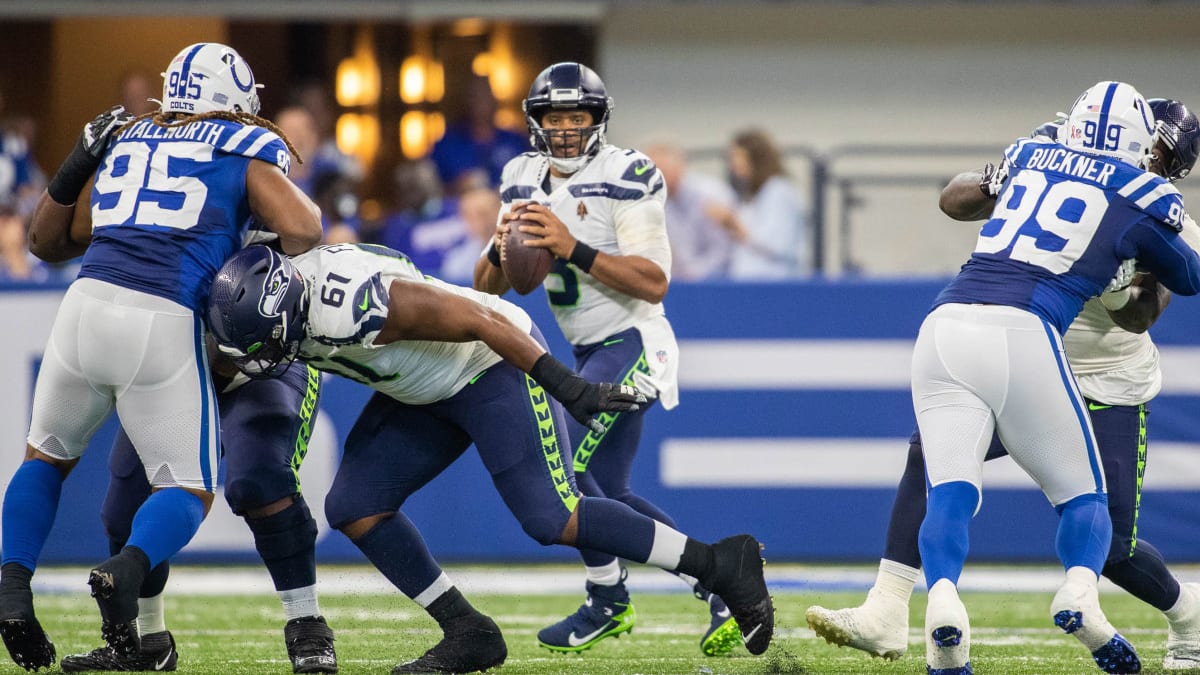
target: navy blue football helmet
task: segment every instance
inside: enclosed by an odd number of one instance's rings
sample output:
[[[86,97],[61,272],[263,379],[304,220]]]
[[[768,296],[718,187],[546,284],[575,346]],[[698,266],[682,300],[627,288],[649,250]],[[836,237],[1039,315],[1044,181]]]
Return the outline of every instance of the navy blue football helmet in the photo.
[[[275,377],[282,374],[296,357],[305,333],[308,296],[303,278],[287,257],[266,246],[254,245],[245,248],[231,256],[218,272],[211,287],[207,312],[208,324],[221,352],[232,359],[241,372],[253,378]]]
[[[606,142],[606,127],[614,102],[607,94],[604,83],[592,69],[575,62],[561,62],[548,67],[535,78],[522,105],[530,133],[531,144],[541,154],[547,157],[561,172],[572,173],[588,162]],[[543,117],[551,111],[584,109],[592,114],[593,124],[588,128],[569,130],[547,130],[542,127]]]
[[[1156,142],[1161,141],[1170,152],[1169,156],[1161,158],[1166,177],[1171,181],[1179,180],[1189,174],[1200,155],[1200,123],[1195,115],[1181,102],[1169,99],[1151,99],[1147,101],[1153,111],[1156,121]]]

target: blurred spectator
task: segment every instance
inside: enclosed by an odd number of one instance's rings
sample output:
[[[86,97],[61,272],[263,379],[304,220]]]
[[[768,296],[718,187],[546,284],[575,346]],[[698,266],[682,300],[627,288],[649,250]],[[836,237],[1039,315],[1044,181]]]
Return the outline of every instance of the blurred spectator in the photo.
[[[479,184],[466,190],[458,198],[457,218],[462,226],[461,237],[458,243],[445,253],[438,277],[450,282],[470,285],[473,281],[475,265],[494,234],[501,204],[498,191],[489,185]]]
[[[288,177],[321,208],[325,243],[345,243],[358,241],[357,229],[358,221],[357,176],[343,172],[343,167],[336,159],[320,153],[320,133],[316,120],[308,110],[301,106],[290,106],[280,111],[275,117],[275,123],[292,143],[303,162],[296,161],[292,163]]]
[[[758,129],[749,129],[735,135],[728,149],[727,157],[730,179],[738,196],[737,215],[745,230],[733,252],[729,272],[731,278],[742,280],[759,280],[780,279],[811,273],[812,255],[805,204],[787,175],[779,151],[766,133]]]
[[[532,148],[527,135],[495,126],[497,103],[486,77],[472,77],[467,85],[462,117],[451,121],[444,136],[433,147],[430,157],[436,165],[439,177],[450,194],[460,194],[483,173],[490,186],[499,186],[503,167],[512,158]]]
[[[292,104],[303,108],[308,111],[315,123],[319,139],[315,153],[311,160],[306,155],[305,162],[312,161],[314,165],[336,166],[338,172],[356,181],[361,181],[365,172],[358,159],[340,150],[337,145],[335,135],[336,109],[331,96],[332,88],[327,84],[320,82],[307,82],[294,91],[291,97]]]
[[[30,151],[36,132],[36,119],[28,115],[5,115],[3,94],[0,93],[0,192],[0,280],[43,281],[50,279],[51,271],[49,267],[31,255],[28,249],[26,224],[45,184],[45,177]]]
[[[731,187],[719,179],[690,169],[684,150],[672,139],[656,139],[642,145],[643,151],[659,168],[667,187],[667,200],[665,207],[667,230],[672,253],[672,280],[690,281],[726,277],[735,236],[744,238],[744,230],[735,213],[736,196]]]
[[[137,69],[126,71],[120,78],[118,87],[119,99],[125,110],[135,115],[139,115],[158,110],[159,104],[149,99],[156,98],[162,94],[161,78],[153,77],[147,72]]]
[[[447,199],[433,163],[427,159],[403,162],[396,167],[393,177],[394,209],[386,219],[378,242],[407,254],[422,271],[433,273],[440,268],[444,254],[462,238],[463,225],[456,217],[457,205],[453,198]]]

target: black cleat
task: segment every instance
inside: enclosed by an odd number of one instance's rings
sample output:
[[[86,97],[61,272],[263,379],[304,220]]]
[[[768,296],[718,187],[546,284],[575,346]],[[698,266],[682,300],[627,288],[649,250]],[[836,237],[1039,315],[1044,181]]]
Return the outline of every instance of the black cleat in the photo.
[[[0,619],[0,635],[13,661],[27,671],[36,671],[40,668],[49,668],[56,661],[56,650],[41,627],[36,618],[22,619]]]
[[[133,655],[127,655],[107,644],[88,653],[65,656],[61,663],[62,671],[67,672],[168,672],[177,670],[178,655],[173,637],[169,630],[145,635],[141,637],[141,650]]]
[[[333,646],[334,634],[322,616],[311,616],[289,620],[285,626],[284,633],[288,655],[293,667],[293,673],[338,673],[338,668],[336,654]]]
[[[0,635],[13,661],[26,670],[36,671],[40,668],[48,668],[56,661],[56,651],[35,616],[30,581],[33,573],[18,563],[10,563],[0,566]]]
[[[485,671],[503,664],[507,656],[507,647],[499,628],[491,618],[478,612],[449,621],[443,626],[444,638],[418,659],[397,665],[392,671],[392,675],[415,674],[459,674]]]
[[[774,609],[763,575],[763,560],[760,553],[762,546],[753,536],[743,534],[723,539],[711,545],[713,552],[713,563],[707,579],[700,580],[702,585],[724,600],[738,625],[742,641],[750,653],[756,655],[764,653],[771,642],[774,626]]]

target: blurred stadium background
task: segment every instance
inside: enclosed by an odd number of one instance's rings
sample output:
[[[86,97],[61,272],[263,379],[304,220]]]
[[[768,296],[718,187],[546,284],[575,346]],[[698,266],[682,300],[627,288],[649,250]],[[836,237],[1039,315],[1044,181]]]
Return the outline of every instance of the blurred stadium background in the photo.
[[[339,144],[368,167],[361,208],[385,209],[396,163],[425,154],[444,119],[456,113],[471,73],[487,76],[501,107],[497,123],[521,129],[520,102],[533,75],[552,61],[578,60],[596,67],[616,101],[608,138],[625,147],[669,131],[688,149],[698,168],[720,176],[722,151],[734,131],[760,125],[784,147],[793,177],[809,205],[818,272],[811,278],[774,284],[675,283],[665,303],[684,351],[682,406],[652,413],[633,485],[703,539],[745,530],[757,533],[775,560],[871,562],[878,557],[890,503],[913,423],[908,387],[908,352],[928,303],[973,246],[976,228],[951,221],[936,210],[938,191],[951,176],[995,158],[1010,141],[1066,109],[1083,89],[1105,78],[1131,82],[1145,94],[1199,104],[1200,5],[1189,2],[1043,2],[607,0],[549,1],[259,0],[21,0],[0,2],[0,82],[5,112],[35,121],[34,155],[51,172],[75,141],[80,125],[113,103],[121,75],[134,68],[157,73],[182,46],[197,41],[229,42],[249,60],[262,84],[265,117],[279,110],[290,90],[312,80],[325,81],[338,101]],[[1173,561],[1200,561],[1200,519],[1192,498],[1200,484],[1200,432],[1194,423],[1200,399],[1200,312],[1187,299],[1177,301],[1152,332],[1163,349],[1167,388],[1153,404],[1151,458],[1140,530]],[[503,507],[471,454],[405,506],[444,561],[572,561],[572,551],[542,549],[525,537]],[[20,462],[36,369],[64,284],[0,286],[0,315],[10,327],[0,335],[0,482]],[[984,506],[973,531],[973,560],[1052,561],[1054,512],[1007,460],[990,469]],[[69,481],[45,562],[91,563],[107,554],[97,515],[113,423],[108,424]],[[338,449],[367,393],[349,381],[329,381],[303,475],[308,501],[317,509],[336,467]],[[219,506],[180,559],[201,562],[254,562],[254,548],[244,524]],[[362,560],[343,536],[323,529],[317,554],[322,562]],[[519,300],[544,327],[552,322],[541,291]],[[569,353],[555,329],[546,330],[557,354]],[[1185,198],[1200,192],[1200,178],[1181,183]]]

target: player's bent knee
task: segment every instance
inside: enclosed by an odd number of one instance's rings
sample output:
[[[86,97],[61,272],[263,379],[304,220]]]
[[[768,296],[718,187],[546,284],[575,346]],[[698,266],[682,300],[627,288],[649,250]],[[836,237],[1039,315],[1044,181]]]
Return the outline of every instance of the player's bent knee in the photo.
[[[261,506],[269,501],[273,501],[270,497],[266,496],[263,489],[263,484],[258,481],[248,478],[239,478],[227,482],[225,489],[225,499],[232,512],[238,515],[244,515],[248,511]]]
[[[547,546],[560,543],[563,531],[567,521],[566,517],[553,517],[537,516],[519,519],[523,530],[533,539],[543,546]]]
[[[318,530],[316,522],[302,497],[298,497],[290,506],[279,512],[264,518],[247,518],[246,521],[254,536],[255,544],[260,556],[264,561],[288,558],[299,553],[313,550]]]

